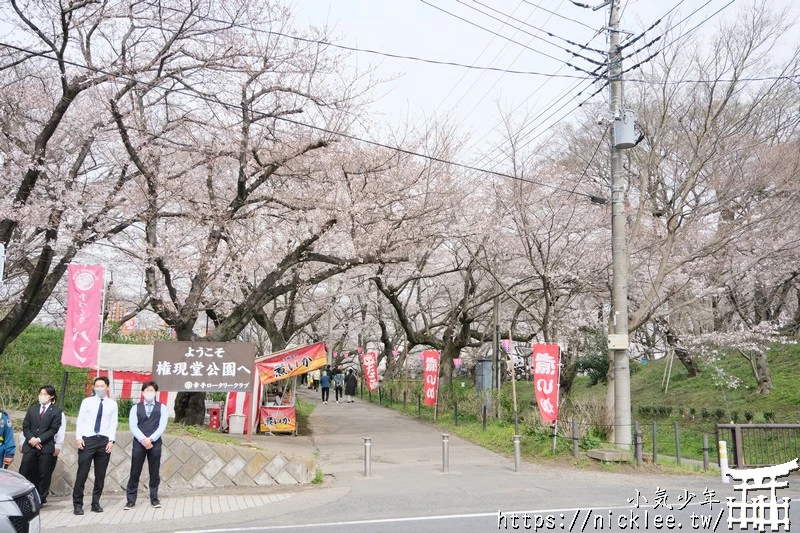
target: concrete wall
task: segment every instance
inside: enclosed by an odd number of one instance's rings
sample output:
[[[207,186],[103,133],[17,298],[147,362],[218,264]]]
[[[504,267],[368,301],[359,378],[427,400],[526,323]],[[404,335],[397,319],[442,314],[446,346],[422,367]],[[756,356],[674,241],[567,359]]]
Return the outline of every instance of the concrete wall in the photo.
[[[179,437],[163,435],[160,490],[214,487],[292,485],[311,483],[315,475],[316,464],[314,457],[292,457],[243,445],[210,443],[189,437]],[[111,455],[104,492],[125,491],[129,477],[132,436],[128,431],[117,432],[117,441]],[[73,433],[67,433],[63,449],[59,456],[51,487],[53,493],[60,496],[71,495],[77,469],[77,450]],[[149,476],[145,462],[140,482],[140,495],[146,495]],[[93,478],[93,468],[85,489],[86,498],[90,497]],[[21,459],[17,458],[14,463],[17,468]]]

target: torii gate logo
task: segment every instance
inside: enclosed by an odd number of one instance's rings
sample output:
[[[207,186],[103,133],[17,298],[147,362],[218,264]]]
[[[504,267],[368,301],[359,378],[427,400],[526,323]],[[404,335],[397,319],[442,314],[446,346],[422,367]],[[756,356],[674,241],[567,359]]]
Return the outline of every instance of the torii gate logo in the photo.
[[[764,532],[767,525],[771,531],[778,531],[781,524],[785,531],[789,531],[789,498],[782,498],[779,504],[776,494],[776,488],[784,488],[788,486],[787,481],[777,482],[777,478],[786,477],[791,472],[798,469],[798,458],[789,462],[768,467],[740,470],[732,470],[727,473],[730,477],[743,483],[734,486],[734,490],[742,490],[742,498],[739,502],[733,497],[727,497],[728,515],[727,523],[729,529],[733,529],[733,525],[738,524],[741,530],[747,529],[751,525],[759,531]],[[769,500],[762,493],[757,497],[752,497],[748,502],[748,491],[757,491],[760,490],[769,490]],[[733,515],[734,508],[740,511],[738,516]]]

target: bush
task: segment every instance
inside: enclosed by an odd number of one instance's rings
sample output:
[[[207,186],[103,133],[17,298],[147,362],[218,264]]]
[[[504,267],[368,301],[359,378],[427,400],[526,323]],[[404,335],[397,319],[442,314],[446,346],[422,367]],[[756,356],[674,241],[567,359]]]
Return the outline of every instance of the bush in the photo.
[[[739,419],[739,415],[738,411],[733,411],[731,414],[731,421],[732,419],[733,423],[737,423],[738,419]]]
[[[747,422],[752,422],[754,418],[754,413],[750,411],[745,411],[744,413],[744,417]]]
[[[707,419],[709,418],[711,413],[710,412],[707,408],[702,408],[701,411],[701,416],[703,419]]]
[[[765,422],[769,423],[773,423],[775,419],[775,413],[770,411],[765,411],[763,414]]]
[[[721,409],[716,409],[714,413],[717,420],[721,420],[725,418],[725,411]]]
[[[689,410],[689,414],[692,419],[694,419],[695,418],[697,413],[695,408],[694,407],[690,407]]]

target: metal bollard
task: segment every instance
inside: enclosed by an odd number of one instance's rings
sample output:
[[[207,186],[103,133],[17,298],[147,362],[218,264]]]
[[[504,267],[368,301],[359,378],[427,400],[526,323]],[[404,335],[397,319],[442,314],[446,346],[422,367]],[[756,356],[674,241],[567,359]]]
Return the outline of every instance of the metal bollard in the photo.
[[[681,466],[681,459],[680,438],[679,427],[677,422],[675,422],[674,425],[675,440],[676,448],[676,461],[678,466]]]
[[[709,442],[707,434],[703,434],[703,464],[704,472],[707,472],[709,468]]]
[[[482,427],[483,431],[486,431],[487,419],[487,407],[484,403],[482,410]]]
[[[364,474],[367,478],[371,476],[371,447],[372,445],[370,437],[364,437]]]
[[[449,434],[442,434],[442,470],[445,474],[449,472]]]
[[[521,458],[520,435],[516,434],[513,437],[514,456],[515,472],[520,472]]]

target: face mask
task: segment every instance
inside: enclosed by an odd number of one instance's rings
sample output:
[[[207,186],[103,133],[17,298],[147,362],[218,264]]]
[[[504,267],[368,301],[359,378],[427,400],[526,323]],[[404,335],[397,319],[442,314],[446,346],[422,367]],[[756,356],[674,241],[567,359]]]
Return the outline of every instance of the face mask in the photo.
[[[47,405],[50,401],[50,396],[48,395],[40,395],[39,398],[39,403],[42,405]]]
[[[95,395],[99,398],[105,398],[107,393],[107,389],[105,388],[96,387],[94,390],[95,391]]]
[[[143,394],[144,400],[149,403],[153,402],[155,398],[155,392],[146,392],[144,393]]]

